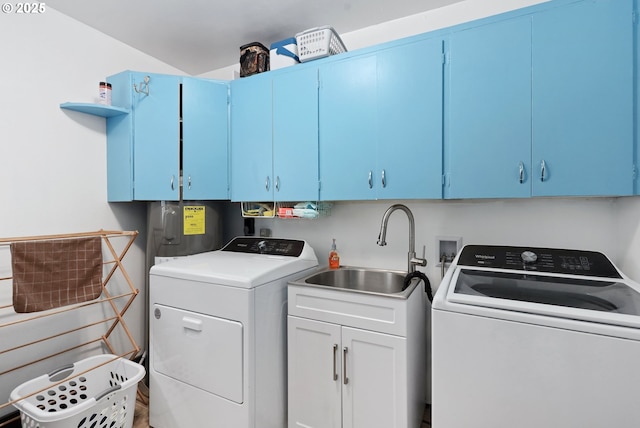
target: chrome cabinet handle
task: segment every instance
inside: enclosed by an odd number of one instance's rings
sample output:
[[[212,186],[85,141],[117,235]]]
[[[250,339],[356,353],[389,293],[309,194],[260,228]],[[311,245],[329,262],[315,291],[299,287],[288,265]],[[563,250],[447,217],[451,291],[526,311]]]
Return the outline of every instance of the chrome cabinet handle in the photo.
[[[343,382],[345,385],[348,384],[349,380],[347,376],[347,366],[346,361],[347,363],[347,357],[348,349],[349,348],[345,347],[343,349]]]
[[[175,190],[174,184],[175,178],[175,177],[176,176],[172,175],[170,184],[171,186],[171,190]]]
[[[522,184],[524,180],[524,165],[522,161],[520,161],[519,166],[519,183]]]
[[[383,169],[381,173],[381,177],[382,187],[385,188],[386,188],[386,181],[385,170]]]
[[[338,346],[339,345],[335,344],[333,346],[333,379],[334,381],[338,380],[337,365],[337,354]]]
[[[266,191],[269,191],[270,185],[270,177],[268,176],[266,176],[265,183],[265,187]]]
[[[544,182],[546,169],[546,165],[544,160],[542,160],[541,163],[541,182]]]
[[[188,179],[188,190],[191,190],[191,177],[189,174]]]
[[[371,189],[373,185],[372,178],[372,171],[369,171],[368,178],[368,184],[370,189]]]
[[[279,181],[279,176],[276,176],[275,186],[275,190],[278,191],[279,191],[280,186]]]

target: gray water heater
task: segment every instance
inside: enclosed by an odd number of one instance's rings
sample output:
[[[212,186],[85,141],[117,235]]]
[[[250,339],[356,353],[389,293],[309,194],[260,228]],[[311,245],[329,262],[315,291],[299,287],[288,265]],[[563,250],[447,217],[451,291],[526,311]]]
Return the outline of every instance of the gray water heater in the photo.
[[[159,201],[149,203],[147,215],[148,215],[147,254],[153,266],[155,257],[170,258],[184,256],[215,250],[221,248],[223,244],[223,234],[220,202],[211,201]]]

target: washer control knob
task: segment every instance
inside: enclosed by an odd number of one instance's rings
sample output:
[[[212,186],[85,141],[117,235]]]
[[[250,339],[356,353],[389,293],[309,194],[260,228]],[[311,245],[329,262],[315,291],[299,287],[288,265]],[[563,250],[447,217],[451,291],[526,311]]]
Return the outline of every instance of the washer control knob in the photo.
[[[537,254],[531,251],[525,251],[521,253],[521,257],[523,262],[529,264],[534,263],[536,262],[538,257]]]

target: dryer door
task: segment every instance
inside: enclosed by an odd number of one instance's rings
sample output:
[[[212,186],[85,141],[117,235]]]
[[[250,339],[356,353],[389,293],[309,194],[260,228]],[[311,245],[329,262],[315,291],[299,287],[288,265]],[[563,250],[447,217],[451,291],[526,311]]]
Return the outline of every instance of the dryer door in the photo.
[[[154,337],[152,348],[154,371],[238,403],[243,403],[243,375],[242,371],[243,355],[243,325],[238,322],[155,304],[151,318]]]

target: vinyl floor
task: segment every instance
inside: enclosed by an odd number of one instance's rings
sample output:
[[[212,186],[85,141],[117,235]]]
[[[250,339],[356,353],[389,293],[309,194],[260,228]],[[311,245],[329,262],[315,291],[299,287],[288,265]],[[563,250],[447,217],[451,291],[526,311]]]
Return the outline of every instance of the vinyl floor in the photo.
[[[135,411],[133,428],[149,428],[148,409],[147,405],[139,400],[138,399],[136,406],[136,411]],[[420,428],[431,428],[431,411],[430,406],[427,405],[425,409],[424,418],[422,424]]]

